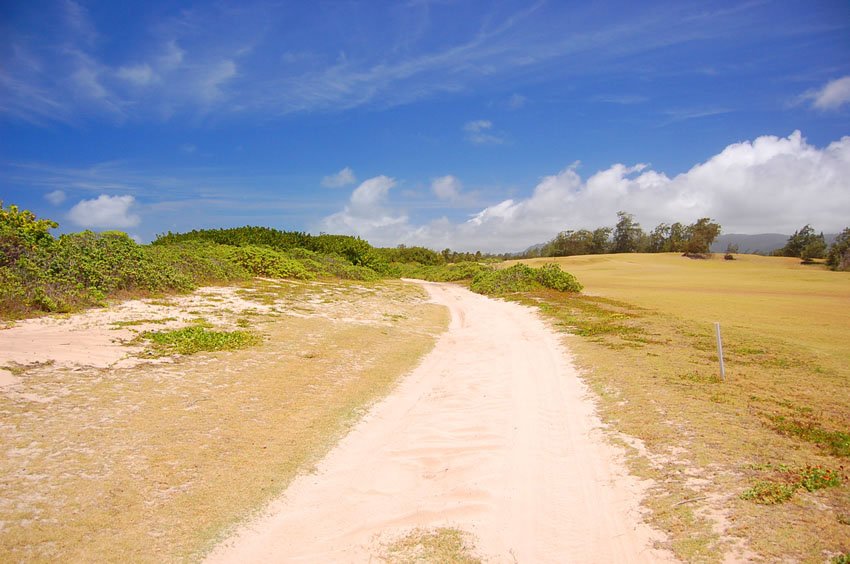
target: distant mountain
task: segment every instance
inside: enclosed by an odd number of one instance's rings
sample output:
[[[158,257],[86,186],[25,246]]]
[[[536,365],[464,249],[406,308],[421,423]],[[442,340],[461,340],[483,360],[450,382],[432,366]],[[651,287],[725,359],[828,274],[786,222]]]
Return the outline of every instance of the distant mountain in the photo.
[[[740,253],[750,253],[769,254],[774,250],[783,247],[786,243],[790,235],[774,233],[766,233],[762,234],[721,234],[710,247],[711,252],[725,252],[729,244],[737,245]]]
[[[710,248],[711,252],[725,252],[729,244],[733,244],[737,245],[740,253],[748,253],[769,254],[776,249],[784,247],[788,240],[790,235],[774,233],[766,233],[764,234],[726,234],[720,235]],[[831,245],[837,236],[837,234],[824,234],[824,238],[827,245]]]

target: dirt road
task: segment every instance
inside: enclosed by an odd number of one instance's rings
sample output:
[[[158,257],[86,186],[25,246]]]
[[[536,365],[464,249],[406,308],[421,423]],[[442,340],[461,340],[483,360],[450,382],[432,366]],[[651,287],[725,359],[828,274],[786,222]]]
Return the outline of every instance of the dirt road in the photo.
[[[414,528],[455,527],[471,534],[478,554],[487,562],[654,562],[670,560],[669,554],[650,547],[656,534],[641,522],[639,507],[641,485],[627,474],[615,449],[604,442],[592,402],[558,337],[533,311],[520,305],[485,298],[453,285],[424,283],[433,300],[451,309],[452,324],[420,366],[388,397],[376,406],[320,464],[315,473],[299,477],[264,516],[215,549],[209,562],[368,562],[380,554],[382,545]]]

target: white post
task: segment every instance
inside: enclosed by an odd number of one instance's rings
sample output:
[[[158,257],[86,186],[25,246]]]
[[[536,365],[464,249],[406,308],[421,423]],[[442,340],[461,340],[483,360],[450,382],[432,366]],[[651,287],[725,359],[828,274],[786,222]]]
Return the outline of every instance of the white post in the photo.
[[[715,322],[715,328],[717,344],[717,351],[720,367],[720,374],[723,381],[725,382],[725,370],[722,344],[720,326],[720,322]]]

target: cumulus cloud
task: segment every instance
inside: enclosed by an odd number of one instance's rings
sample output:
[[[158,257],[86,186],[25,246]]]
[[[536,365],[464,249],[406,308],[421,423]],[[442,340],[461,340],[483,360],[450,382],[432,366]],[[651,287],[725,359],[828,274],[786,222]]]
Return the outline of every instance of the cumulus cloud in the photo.
[[[139,216],[131,213],[131,209],[135,203],[135,198],[129,195],[119,196],[112,196],[103,194],[95,199],[83,200],[76,204],[69,212],[68,216],[70,220],[81,227],[90,228],[126,228],[136,226],[141,222]]]
[[[466,139],[470,142],[477,145],[486,144],[500,144],[504,142],[503,138],[497,135],[492,131],[493,123],[489,120],[480,119],[482,120],[469,121],[462,127],[466,135]]]
[[[391,245],[402,243],[463,250],[514,251],[551,239],[557,232],[567,229],[590,228],[614,224],[618,210],[629,211],[648,230],[662,222],[680,221],[690,223],[702,217],[710,217],[720,222],[726,233],[792,232],[808,223],[823,231],[838,231],[847,226],[846,210],[850,208],[850,194],[846,182],[850,175],[850,135],[821,148],[808,144],[798,130],[785,138],[767,136],[730,145],[718,154],[672,178],[643,164],[615,164],[584,179],[580,175],[578,162],[541,179],[528,197],[504,200],[484,208],[459,222],[443,218],[417,224],[409,221],[406,213],[392,209],[386,198],[388,188],[380,194],[380,221],[370,217],[369,207],[362,207],[359,215],[352,214],[347,206],[342,213],[348,222],[336,222],[335,226],[346,232],[360,235],[376,244]]]
[[[448,201],[455,201],[460,198],[462,185],[459,179],[451,175],[447,175],[442,177],[437,178],[432,181],[431,188],[434,193],[439,200]]]
[[[388,204],[388,191],[396,185],[395,179],[383,175],[368,179],[362,183],[353,191],[349,201],[342,211],[327,217],[322,222],[323,231],[338,233],[349,233],[371,237],[405,237],[410,227],[407,215],[390,208]]]
[[[337,173],[323,177],[321,185],[325,187],[334,188],[342,187],[356,183],[356,177],[353,170],[349,167],[345,167]]]
[[[45,195],[45,199],[49,202],[54,205],[59,205],[65,201],[66,195],[64,191],[60,190],[55,190]]]
[[[821,110],[837,110],[846,104],[850,103],[850,76],[846,76],[841,78],[830,81],[820,89],[810,90],[802,95],[802,100],[808,100],[814,108]]]

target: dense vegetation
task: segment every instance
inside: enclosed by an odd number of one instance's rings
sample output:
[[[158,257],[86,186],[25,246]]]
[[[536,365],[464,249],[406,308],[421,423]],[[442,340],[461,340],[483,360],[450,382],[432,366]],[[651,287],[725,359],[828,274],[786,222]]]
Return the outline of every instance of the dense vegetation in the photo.
[[[826,259],[826,265],[832,270],[850,270],[850,227],[844,229],[836,238],[832,245],[828,249],[823,232],[818,233],[808,224],[790,236],[785,245],[772,253],[776,256],[780,256],[800,258],[804,264],[813,264],[815,259]]]
[[[661,223],[650,232],[646,233],[635,220],[632,214],[622,211],[617,213],[618,219],[615,227],[602,227],[592,230],[565,230],[541,247],[527,251],[523,257],[528,258],[540,256],[547,257],[616,253],[646,252],[650,253],[669,252],[679,252],[694,256],[707,254],[711,245],[721,232],[721,226],[709,218],[702,218],[689,226],[678,222],[671,224]]]
[[[42,312],[65,312],[105,303],[106,298],[156,293],[189,291],[201,284],[232,283],[258,276],[307,280],[324,277],[370,281],[383,277],[406,277],[437,281],[470,280],[484,271],[495,277],[487,263],[498,259],[478,253],[437,252],[423,247],[376,248],[358,237],[283,231],[265,227],[246,227],[161,234],[151,245],[139,245],[123,232],[109,231],[98,233],[87,231],[54,237],[50,231],[59,224],[12,205],[5,209],[0,202],[0,318],[19,318]],[[553,273],[543,278],[554,280]]]
[[[108,297],[191,290],[201,284],[236,282],[258,276],[301,279],[324,277],[364,280],[373,280],[391,273],[389,263],[369,243],[353,237],[326,235],[314,236],[265,228],[249,227],[234,229],[195,231],[185,234],[169,234],[159,237],[152,245],[139,245],[126,234],[115,230],[98,233],[87,231],[55,237],[49,232],[59,224],[12,205],[5,209],[0,202],[0,316],[7,318],[24,317],[39,312],[64,312],[101,304]]]
[[[557,290],[563,292],[581,292],[582,286],[574,276],[562,270],[555,264],[549,264],[536,268],[531,267],[524,264],[517,264],[505,269],[499,270],[488,269],[480,271],[472,280],[470,289],[474,291],[485,295],[524,292],[546,288]]]

